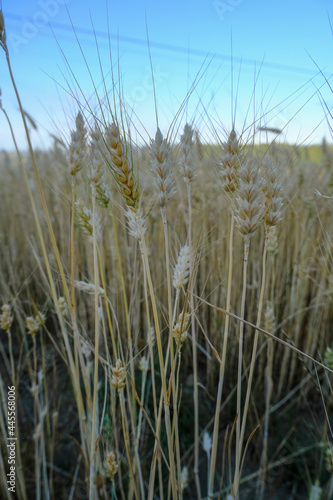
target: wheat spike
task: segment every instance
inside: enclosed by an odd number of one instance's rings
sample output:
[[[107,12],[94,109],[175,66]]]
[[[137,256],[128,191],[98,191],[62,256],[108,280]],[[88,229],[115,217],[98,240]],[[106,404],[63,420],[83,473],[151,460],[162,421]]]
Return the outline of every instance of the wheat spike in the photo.
[[[39,322],[34,318],[34,317],[30,316],[26,318],[25,325],[27,329],[28,334],[35,336],[39,330],[40,326]]]
[[[188,325],[190,318],[190,314],[183,311],[179,315],[177,323],[174,326],[172,330],[172,335],[174,338],[176,342],[180,344],[180,346],[184,343],[187,337],[187,333]]]
[[[107,477],[112,480],[113,480],[118,470],[118,464],[116,460],[116,456],[114,452],[112,451],[107,453],[107,456],[104,464],[106,477]]]
[[[266,231],[270,228],[276,225],[282,218],[282,212],[283,200],[281,195],[282,193],[282,189],[281,185],[278,181],[277,172],[276,167],[273,166],[268,158],[264,158],[262,162],[263,170],[263,190],[265,197],[264,204],[265,202],[265,208],[263,218],[265,223]]]
[[[127,206],[132,207],[135,211],[138,207],[139,201],[139,192],[137,183],[134,177],[133,170],[130,165],[126,152],[126,148],[124,143],[120,136],[119,130],[116,124],[113,123],[106,127],[105,136],[105,140],[108,151],[111,156],[111,169],[123,197]]]
[[[0,316],[0,329],[4,330],[8,332],[10,329],[13,321],[13,317],[11,315],[11,307],[7,304],[5,304],[1,307],[2,313]]]
[[[186,285],[188,281],[190,272],[190,255],[189,248],[186,244],[180,249],[176,265],[174,269],[173,284],[174,288],[179,289]]]
[[[126,368],[122,366],[122,362],[119,358],[116,362],[116,364],[112,369],[113,374],[112,376],[111,383],[113,387],[114,387],[120,391],[125,387],[126,383]]]
[[[240,172],[240,182],[235,201],[236,208],[235,213],[235,219],[239,230],[244,237],[244,241],[248,242],[258,228],[263,216],[263,205],[262,201],[263,195],[261,181],[259,176],[258,165],[254,159],[249,158],[241,165]]]
[[[71,132],[71,141],[69,149],[69,153],[70,175],[75,176],[83,167],[85,158],[86,150],[86,130],[84,124],[84,120],[82,115],[80,111],[79,111],[76,118],[76,130]]]
[[[96,191],[98,187],[102,184],[103,180],[103,157],[102,155],[103,139],[99,130],[97,126],[90,134],[91,140],[90,145],[89,166],[89,170],[88,177],[90,181],[92,188]]]
[[[240,146],[237,137],[236,133],[233,128],[230,133],[227,141],[224,147],[224,152],[222,156],[220,165],[222,173],[222,184],[225,191],[229,193],[233,193],[237,189],[239,185],[239,175],[241,152]]]
[[[196,157],[194,149],[194,144],[193,137],[194,131],[191,125],[185,124],[184,131],[181,137],[180,148],[181,157],[180,158],[180,163],[181,171],[183,175],[185,182],[191,182],[197,175],[197,168]]]
[[[150,149],[153,158],[151,163],[152,171],[154,178],[153,183],[157,191],[159,203],[161,208],[165,207],[167,202],[175,193],[172,179],[171,170],[172,165],[170,156],[171,150],[170,145],[166,139],[163,139],[163,135],[158,127],[154,140],[151,141]]]
[[[130,234],[136,238],[140,243],[141,239],[141,230],[143,235],[144,233],[145,235],[146,229],[145,218],[144,218],[142,213],[140,209],[134,210],[133,208],[129,207],[128,207],[125,213],[126,216],[128,221],[128,227]]]

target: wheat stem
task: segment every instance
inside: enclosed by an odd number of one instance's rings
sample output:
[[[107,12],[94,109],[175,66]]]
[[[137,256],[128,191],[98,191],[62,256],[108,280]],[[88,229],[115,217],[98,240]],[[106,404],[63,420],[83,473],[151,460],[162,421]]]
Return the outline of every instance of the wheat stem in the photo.
[[[91,437],[90,458],[90,467],[89,490],[89,500],[93,500],[95,494],[94,475],[95,457],[96,451],[97,414],[98,381],[98,371],[99,339],[99,317],[98,312],[99,292],[98,294],[99,284],[98,257],[97,250],[96,219],[96,210],[95,189],[92,189],[92,200],[93,222],[93,255],[94,277],[95,291],[94,295],[95,315],[94,361],[94,370],[93,393],[93,405]]]
[[[172,309],[171,286],[170,266],[169,249],[169,245],[168,230],[166,214],[166,208],[162,206],[161,211],[164,233],[165,255],[166,263],[165,261],[167,279],[168,297],[169,333],[170,356],[171,378],[173,409],[173,423],[175,430],[176,459],[178,481],[180,481],[181,473],[180,446],[179,445],[178,417],[177,400],[175,389],[175,380],[173,364],[174,364],[174,352],[172,334],[173,323],[172,322]],[[178,490],[180,490],[179,483],[178,485]]]
[[[198,499],[201,500],[201,492],[199,474],[199,409],[198,386],[197,355],[195,322],[194,305],[194,297],[192,292],[190,298],[191,323],[192,345],[193,367],[193,383],[194,385],[193,390],[194,412],[194,468],[195,482],[197,491]],[[190,271],[192,291],[194,287],[194,281],[193,277],[194,269],[192,239],[192,206],[191,183],[187,181],[188,209],[188,215],[189,219],[188,226],[188,243],[190,251]]]
[[[257,329],[255,333],[253,344],[252,354],[248,379],[246,396],[243,413],[242,426],[241,430],[240,443],[240,448],[242,448],[244,438],[247,416],[249,406],[252,384],[256,355],[258,342],[259,332]],[[266,261],[267,249],[266,244],[263,251],[262,264],[262,277],[260,295],[257,314],[257,319],[256,326],[260,328],[260,323],[262,312],[263,302],[265,289],[266,273]]]
[[[134,474],[133,466],[130,451],[130,441],[128,432],[127,423],[125,404],[124,393],[123,389],[118,390],[120,402],[121,410],[122,422],[122,426],[124,435],[126,452],[127,456],[130,473],[130,477],[131,483],[134,489],[134,493],[137,500],[140,498],[139,493],[135,479]]]
[[[239,499],[239,481],[241,453],[241,430],[240,426],[241,422],[241,390],[242,374],[243,352],[244,330],[244,323],[240,322],[239,341],[238,363],[237,390],[237,411],[236,434],[236,457],[234,481],[232,491],[233,498],[237,500]],[[243,273],[243,283],[241,301],[241,306],[240,317],[244,319],[245,313],[246,292],[247,284],[247,279],[248,257],[250,244],[249,241],[245,241],[244,246]]]
[[[12,344],[12,337],[11,332],[12,331],[8,330],[8,345],[10,361],[11,373],[11,379],[12,385],[16,387],[16,382],[15,367],[13,355]]]
[[[141,221],[139,221],[139,229],[142,243],[142,247],[147,275],[148,286],[150,294],[151,301],[154,320],[159,360],[162,385],[162,390],[164,403],[165,419],[170,465],[170,473],[172,489],[172,493],[174,500],[177,500],[177,492],[174,457],[170,421],[170,409],[169,395],[166,382],[165,366],[163,357],[162,344],[159,323],[155,297],[149,264],[147,250],[144,237],[144,233]]]

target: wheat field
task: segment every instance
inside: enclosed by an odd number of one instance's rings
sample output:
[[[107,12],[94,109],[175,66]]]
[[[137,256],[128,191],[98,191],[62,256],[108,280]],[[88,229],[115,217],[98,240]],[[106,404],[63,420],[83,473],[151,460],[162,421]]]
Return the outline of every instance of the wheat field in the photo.
[[[264,143],[257,140],[260,119],[243,127],[227,129],[209,120],[210,134],[202,133],[196,115],[187,120],[185,110],[192,93],[187,94],[168,130],[160,131],[157,112],[156,134],[137,139],[129,105],[115,84],[111,100],[95,95],[100,108],[96,111],[73,91],[75,112],[68,135],[53,136],[53,146],[46,150],[32,147],[30,140],[31,120],[19,98],[5,36],[5,20],[0,10],[1,68],[9,71],[25,127],[28,146],[16,143],[14,129],[12,149],[1,151],[0,276],[1,313],[0,318],[1,463],[0,484],[2,499],[215,499],[333,499],[333,437],[331,428],[333,355],[332,335],[333,253],[333,149],[325,142],[318,146],[284,144],[274,132]],[[4,98],[1,104],[2,126],[12,128]]]

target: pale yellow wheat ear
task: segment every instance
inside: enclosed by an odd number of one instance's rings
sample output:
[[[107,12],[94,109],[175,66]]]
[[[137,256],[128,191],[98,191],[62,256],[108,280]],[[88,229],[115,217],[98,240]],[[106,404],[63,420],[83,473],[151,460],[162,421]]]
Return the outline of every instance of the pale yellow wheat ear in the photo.
[[[105,141],[108,152],[110,156],[110,161],[109,165],[118,187],[127,206],[135,211],[138,209],[139,203],[139,191],[137,182],[134,175],[133,168],[128,157],[125,143],[121,138],[118,126],[114,123],[112,123],[106,127],[105,134]]]
[[[241,162],[241,147],[237,137],[236,131],[232,129],[225,144],[223,149],[223,153],[221,158],[220,165],[222,177],[222,185],[225,191],[230,194],[235,192],[239,186],[239,173]]]
[[[171,146],[167,139],[163,139],[163,135],[158,127],[154,140],[151,140],[150,149],[152,158],[151,163],[151,168],[153,175],[153,184],[157,192],[159,204],[162,209],[166,206],[167,201],[175,194],[175,189],[173,184],[172,175]]]
[[[183,311],[179,314],[177,323],[174,326],[172,330],[172,335],[178,345],[179,342],[179,347],[183,346],[182,345],[185,341],[188,335],[187,331],[190,318],[190,314]]]
[[[13,317],[11,314],[11,309],[10,305],[6,304],[4,304],[1,308],[2,313],[0,316],[0,329],[4,330],[8,332],[9,332],[13,321]]]
[[[177,262],[174,269],[173,280],[173,285],[175,289],[180,289],[188,283],[190,272],[190,250],[188,246],[184,245],[180,250],[178,255]]]
[[[108,451],[107,454],[104,464],[106,477],[110,478],[113,481],[114,477],[118,471],[118,462],[117,462],[115,453],[112,451]]]
[[[97,190],[101,185],[103,181],[103,156],[102,152],[104,143],[103,138],[97,126],[90,131],[89,159],[89,167],[88,178],[90,182],[92,189]]]
[[[28,334],[32,336],[34,336],[38,333],[40,326],[40,325],[36,318],[29,316],[30,317],[26,317],[25,324],[27,331]]]
[[[70,173],[73,177],[83,168],[85,159],[86,151],[86,130],[83,117],[81,112],[79,111],[76,117],[75,123],[77,128],[71,132],[71,140],[69,148],[69,161]]]
[[[75,207],[76,211],[75,212],[77,225],[79,226],[84,234],[91,236],[93,236],[94,230],[94,215],[92,210],[83,205],[79,201],[75,201]],[[97,214],[95,214],[95,232],[98,237],[100,230],[100,221]]]
[[[126,373],[127,375],[126,369],[123,365],[122,361],[119,359],[117,359],[115,366],[112,367],[112,372],[113,374],[111,379],[111,383],[113,387],[120,391],[125,387],[126,383]]]
[[[235,204],[236,208],[235,213],[235,218],[237,226],[241,234],[243,235],[245,243],[249,243],[250,239],[254,234],[261,223],[264,211],[262,185],[259,169],[259,163],[256,159],[249,157],[241,165],[239,173],[239,187],[235,199]]]
[[[180,148],[180,166],[181,172],[184,178],[185,182],[191,182],[197,175],[197,163],[195,151],[195,144],[193,139],[194,131],[193,127],[189,123],[185,123],[183,134],[181,135]]]
[[[263,218],[265,223],[266,237],[266,244],[269,245],[270,241],[269,235],[271,228],[275,227],[278,222],[282,219],[282,210],[283,204],[282,191],[282,187],[277,174],[277,169],[268,158],[263,158],[262,162],[263,174],[262,178],[264,198],[264,211]]]

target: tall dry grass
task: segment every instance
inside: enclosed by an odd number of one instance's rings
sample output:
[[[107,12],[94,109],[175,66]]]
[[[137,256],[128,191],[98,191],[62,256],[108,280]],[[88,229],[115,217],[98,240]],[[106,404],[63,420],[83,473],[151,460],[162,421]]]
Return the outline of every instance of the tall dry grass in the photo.
[[[233,498],[311,498],[332,496],[331,431],[329,413],[332,406],[331,375],[320,363],[332,370],[332,201],[332,152],[324,145],[316,162],[307,160],[308,148],[274,143],[260,146],[243,142],[242,131],[228,130],[215,144],[204,144],[195,121],[183,123],[184,102],[169,131],[158,130],[142,144],[134,144],[124,101],[118,109],[111,103],[94,114],[83,97],[68,137],[56,138],[51,151],[33,151],[26,126],[30,153],[2,152],[0,282],[2,302],[1,325],[1,470],[0,481],[3,498],[11,498],[6,485],[6,386],[15,385],[17,392],[17,498],[39,498]],[[1,17],[0,26],[1,44],[12,72]],[[2,101],[3,119],[11,126]],[[26,119],[21,103],[22,119]]]

